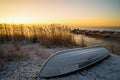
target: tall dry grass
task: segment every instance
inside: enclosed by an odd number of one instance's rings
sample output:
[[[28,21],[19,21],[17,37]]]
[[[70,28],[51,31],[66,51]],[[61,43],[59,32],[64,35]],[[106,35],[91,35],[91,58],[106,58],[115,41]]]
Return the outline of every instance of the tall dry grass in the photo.
[[[86,47],[87,45],[86,46],[84,36],[81,36],[80,48],[81,47]]]
[[[24,58],[25,59],[29,57],[28,55],[28,51],[25,49],[21,49],[21,47],[16,43],[14,44],[12,45],[14,46],[7,47],[10,45],[6,46],[2,46],[1,44],[0,49],[0,68],[4,63],[4,62],[8,61],[12,61],[19,60]]]
[[[66,26],[56,25],[41,26],[39,25],[26,25],[20,24],[22,25],[12,24],[0,24],[0,43],[11,42],[20,42],[25,41],[31,43],[39,43],[47,47],[56,46],[67,46],[67,47],[76,45],[73,34],[70,33],[70,28]]]
[[[43,59],[47,59],[51,54],[43,49],[35,49],[35,50],[34,54],[38,56],[39,56],[39,58]]]
[[[4,60],[4,56],[2,55],[4,55],[4,51],[2,46],[0,46],[0,64],[2,64]]]

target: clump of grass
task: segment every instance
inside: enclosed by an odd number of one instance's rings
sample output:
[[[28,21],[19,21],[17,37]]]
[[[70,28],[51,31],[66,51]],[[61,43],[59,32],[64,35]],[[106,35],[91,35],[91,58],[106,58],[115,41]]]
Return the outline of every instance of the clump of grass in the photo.
[[[18,42],[14,42],[13,44],[16,51],[19,51],[20,49],[20,44]]]
[[[50,55],[51,54],[46,51],[42,49],[36,49],[34,54],[38,56],[42,59],[47,59]]]
[[[15,46],[12,47],[12,46],[8,48],[9,47],[4,47],[0,46],[0,64],[3,64],[3,62],[8,61],[14,60],[18,60],[24,58],[28,58],[28,53],[26,49],[21,49],[17,50]]]
[[[111,47],[111,51],[110,49],[111,53],[114,53],[114,46],[113,45],[109,46]]]
[[[27,58],[28,57],[28,53],[26,49],[21,49],[17,50],[14,46],[13,48],[8,49],[9,53],[5,55],[5,58],[8,60],[18,60],[23,58]]]
[[[72,45],[73,46],[76,44],[74,40],[73,35],[70,33],[68,33],[70,32],[63,29],[65,28],[61,27],[51,27],[47,30],[49,31],[45,31],[41,33],[39,33],[41,34],[37,36],[39,36],[38,39],[41,44],[47,46],[45,47],[58,46],[64,46],[68,47]]]
[[[88,45],[85,44],[85,40],[83,36],[81,36],[81,42],[80,46],[82,47],[86,47]]]
[[[4,61],[4,55],[3,57],[4,51],[2,46],[0,46],[0,63],[1,65]]]
[[[70,28],[66,26],[56,25],[41,26],[39,25],[26,25],[20,24],[22,25],[12,24],[0,24],[0,43],[11,42],[19,42],[26,41],[30,43],[39,43],[47,47],[56,46],[64,46],[68,47],[71,46],[75,46],[76,44],[76,42],[75,42],[73,34],[70,33]],[[16,47],[18,46],[15,43]]]

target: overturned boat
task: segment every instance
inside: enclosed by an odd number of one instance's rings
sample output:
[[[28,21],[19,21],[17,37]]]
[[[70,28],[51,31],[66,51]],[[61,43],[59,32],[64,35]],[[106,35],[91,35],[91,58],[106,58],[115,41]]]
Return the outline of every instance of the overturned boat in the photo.
[[[43,78],[47,77],[45,78],[49,77],[53,77],[61,75],[75,71],[81,69],[97,62],[101,60],[102,60],[110,55],[108,50],[102,47],[98,46],[95,46],[91,47],[79,48],[67,50],[58,52],[47,59],[43,64],[40,71],[39,76],[40,77],[45,77]]]

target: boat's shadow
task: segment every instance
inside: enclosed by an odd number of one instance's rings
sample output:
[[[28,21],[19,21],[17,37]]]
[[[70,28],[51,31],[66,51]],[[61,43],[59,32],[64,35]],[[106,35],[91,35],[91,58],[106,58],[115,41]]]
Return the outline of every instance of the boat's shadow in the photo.
[[[104,58],[104,59],[99,61],[96,63],[86,67],[79,70],[74,71],[69,73],[57,76],[44,78],[46,79],[59,78],[65,77],[76,74],[77,73],[81,74],[81,76],[83,72],[86,71],[90,70],[91,69],[96,66],[100,66],[98,65],[102,64],[102,62],[106,60],[106,59],[110,57],[109,55],[108,57]]]

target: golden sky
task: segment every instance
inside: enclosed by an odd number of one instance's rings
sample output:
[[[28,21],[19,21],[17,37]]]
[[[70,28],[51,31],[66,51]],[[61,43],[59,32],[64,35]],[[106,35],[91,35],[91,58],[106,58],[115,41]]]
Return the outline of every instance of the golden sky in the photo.
[[[71,25],[75,25],[90,26],[120,26],[120,0],[0,0],[0,23],[30,23],[28,24],[37,23],[44,24],[55,23]]]

